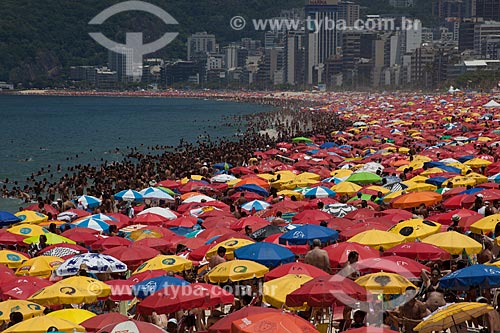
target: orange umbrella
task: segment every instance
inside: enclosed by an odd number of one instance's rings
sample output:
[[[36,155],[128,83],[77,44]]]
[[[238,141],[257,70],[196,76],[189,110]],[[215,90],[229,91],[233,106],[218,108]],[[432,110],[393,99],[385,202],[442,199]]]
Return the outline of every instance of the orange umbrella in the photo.
[[[236,188],[245,185],[251,184],[256,185],[262,187],[266,189],[269,189],[270,185],[269,184],[265,179],[258,177],[251,177],[243,179],[233,186]]]
[[[438,203],[442,200],[442,195],[435,192],[424,191],[422,192],[415,192],[403,195],[396,198],[391,202],[393,208],[401,208],[403,209],[417,207],[423,204],[428,207]]]
[[[187,192],[189,193],[185,193],[181,195],[181,199],[184,200],[185,200],[191,197],[199,195],[203,195],[201,193],[197,192]]]
[[[265,326],[267,332],[280,333],[298,332],[307,333],[319,333],[319,331],[309,322],[298,316],[285,313],[262,313],[252,315],[233,321],[231,328],[231,333],[251,333],[264,332],[263,329]]]

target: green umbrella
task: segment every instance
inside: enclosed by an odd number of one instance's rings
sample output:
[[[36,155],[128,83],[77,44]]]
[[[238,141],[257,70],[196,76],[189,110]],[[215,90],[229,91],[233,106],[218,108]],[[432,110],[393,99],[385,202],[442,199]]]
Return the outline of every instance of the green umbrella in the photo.
[[[314,142],[310,139],[305,137],[297,137],[292,139],[292,142],[297,143],[302,142],[310,143]]]
[[[368,201],[370,200],[372,196],[368,194],[362,194],[361,199],[359,200],[364,200]],[[347,201],[350,202],[355,201],[359,199],[357,195],[353,197],[349,200]]]
[[[345,181],[350,182],[358,184],[370,184],[377,183],[382,181],[381,177],[374,173],[368,172],[361,172],[357,173],[354,173],[349,176]]]
[[[47,244],[50,245],[64,243],[72,244],[76,244],[77,243],[72,240],[67,238],[53,233],[46,233],[45,235],[47,239]],[[37,235],[39,236],[34,236],[24,239],[23,243],[29,244],[38,243],[39,241],[39,237],[41,236]]]
[[[160,186],[157,188],[167,193],[172,196],[176,195],[175,192],[170,189],[165,187]]]

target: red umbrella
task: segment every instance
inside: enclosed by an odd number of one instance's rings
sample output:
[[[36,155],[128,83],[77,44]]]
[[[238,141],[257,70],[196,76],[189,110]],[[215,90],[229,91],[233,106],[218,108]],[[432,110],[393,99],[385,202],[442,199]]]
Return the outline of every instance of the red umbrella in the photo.
[[[38,277],[28,276],[24,276],[8,280],[9,281],[4,281],[0,287],[0,292],[3,300],[11,299],[22,300],[26,300],[41,289],[52,285],[52,283],[45,279]]]
[[[438,247],[431,244],[418,242],[409,242],[407,243],[399,244],[387,250],[383,253],[384,256],[388,256],[395,255],[410,258],[416,260],[449,260],[451,257],[450,253]]]
[[[458,210],[453,210],[448,212],[432,216],[429,217],[429,220],[437,222],[441,224],[443,224],[450,225],[452,221],[451,220],[453,216],[453,215],[457,215],[461,217],[461,219],[463,219],[470,216],[479,216],[483,217],[482,215],[474,211],[466,209],[456,209]]]
[[[98,240],[91,245],[92,250],[97,251],[101,251],[110,249],[116,247],[124,246],[128,246],[132,244],[133,243],[129,240],[122,237],[116,236],[110,236],[112,237],[103,238],[99,240]]]
[[[23,241],[26,237],[8,232],[4,229],[0,229],[0,244],[5,245],[13,245],[17,244],[24,245]]]
[[[234,299],[234,295],[226,290],[216,285],[209,284],[205,283],[194,283],[190,285],[193,289],[195,293],[202,293],[209,296],[205,300],[204,308],[216,306],[222,304],[229,304],[233,303]]]
[[[200,290],[194,289],[191,284],[184,286],[169,286],[154,293],[140,302],[137,308],[138,313],[146,315],[150,315],[154,312],[161,314],[168,314],[183,310],[188,310],[204,306],[209,298],[208,293],[200,292]]]
[[[218,321],[208,329],[208,333],[231,333],[231,326],[234,321],[244,318],[250,315],[263,314],[282,313],[282,311],[277,309],[249,306],[229,314]]]
[[[464,229],[464,231],[468,231],[469,230],[471,225],[483,218],[483,215],[479,214],[477,215],[465,217],[461,219],[458,225]]]
[[[111,256],[125,263],[131,269],[135,269],[144,262],[160,254],[160,251],[152,248],[140,246],[121,246],[115,247],[104,251],[103,253]]]
[[[234,231],[230,229],[221,227],[218,227],[214,228],[208,228],[197,235],[197,237],[202,238],[207,240],[212,238],[216,236],[219,236],[231,233],[235,232]]]
[[[117,332],[130,332],[165,333],[163,329],[153,324],[148,323],[141,321],[133,320],[129,320],[123,322],[107,325],[100,329],[97,333]]]
[[[88,246],[92,244],[101,238],[100,236],[87,232],[83,232],[79,233],[75,232],[68,235],[63,235],[66,233],[65,232],[61,234],[61,235],[70,239],[80,244],[80,243],[84,244]],[[75,228],[71,230],[79,230],[82,228]]]
[[[231,225],[231,229],[236,231],[240,231],[244,229],[246,226],[250,226],[253,230],[257,230],[269,225],[268,221],[256,216],[249,216],[240,219],[236,222]]]
[[[325,247],[324,249],[327,253],[329,257],[331,266],[333,267],[337,267],[344,264],[348,261],[348,257],[349,253],[354,251],[358,253],[359,257],[359,260],[374,258],[379,258],[380,256],[379,251],[376,250],[368,246],[353,242],[341,242]]]
[[[373,273],[381,271],[395,273],[401,275],[409,279],[419,279],[422,270],[430,271],[428,267],[419,263],[412,259],[399,256],[386,256],[382,258],[375,258],[360,260],[353,265],[356,270],[363,272]]]
[[[72,235],[76,234],[78,235],[84,233],[92,234],[95,235],[99,234],[99,231],[91,228],[80,227],[82,228],[74,228],[64,231],[61,235],[68,238]]]
[[[191,228],[195,225],[197,224],[197,218],[190,216],[182,216],[178,218],[173,220],[169,220],[162,225],[167,228],[174,227],[180,227]]]
[[[156,214],[150,213],[146,213],[144,214],[138,215],[132,219],[131,223],[135,224],[156,225],[156,226],[161,225],[168,221],[168,219],[162,216]]]
[[[131,219],[127,216],[123,214],[119,213],[108,213],[110,214],[105,214],[108,215],[110,217],[114,218],[115,220],[119,222],[127,225],[129,224]]]
[[[489,182],[481,184],[475,186],[479,188],[492,189],[498,189],[500,188],[500,184]],[[500,173],[500,170],[499,171]]]
[[[328,276],[329,274],[322,270],[314,266],[304,263],[296,262],[292,262],[294,263],[289,263],[275,268],[265,275],[265,281],[268,281],[282,277],[289,274],[303,274],[315,278],[315,277]]]
[[[493,201],[499,199],[500,199],[500,190],[496,189],[487,189],[485,190],[475,194],[468,195],[464,200],[464,205],[472,205],[476,199],[476,195],[479,194],[483,195],[483,201]]]
[[[42,212],[45,211],[44,214],[50,213],[52,214],[54,218],[59,214],[59,211],[57,209],[50,205],[46,204],[44,204],[42,209],[40,209],[38,204],[33,204],[24,208],[24,210],[29,210],[38,212]]]
[[[8,280],[9,280],[16,277],[13,270],[3,264],[0,264],[0,281],[5,282]]]
[[[156,269],[158,270],[149,270],[139,273],[133,275],[126,280],[130,282],[134,284],[153,278],[162,276],[167,275],[167,271],[160,269]]]
[[[264,332],[283,332],[320,333],[312,324],[312,323],[296,315],[286,313],[282,312],[283,313],[271,313],[253,314],[247,317],[237,320],[232,323],[231,333],[258,333],[263,331],[263,328],[267,328]]]
[[[238,200],[241,196],[242,193],[243,195],[243,196],[247,201],[258,200],[262,200],[263,198],[264,197],[256,193],[247,191],[243,191],[241,192],[237,192],[230,196],[230,199],[234,201]]]
[[[447,199],[447,198],[458,195],[467,190],[467,188],[465,187],[456,187],[443,193],[443,198]]]
[[[333,218],[334,217],[330,214],[320,210],[315,209],[313,210],[305,210],[292,217],[292,221],[295,223],[300,224],[302,220],[310,219],[315,220],[319,222],[326,220],[327,221]]]
[[[142,247],[146,247],[158,250],[159,251],[165,253],[168,251],[172,244],[171,242],[166,239],[162,238],[145,238],[132,243],[131,247],[135,247],[137,246]]]
[[[399,209],[387,209],[376,213],[379,216],[391,216],[395,215],[397,216],[401,216],[403,220],[410,219],[412,218],[413,214],[410,212],[405,210]]]
[[[206,218],[202,224],[204,228],[208,229],[219,228],[230,228],[230,226],[234,223],[238,221],[235,217],[231,215],[232,216],[211,217]]]
[[[365,220],[365,219],[373,217],[377,215],[377,211],[365,208],[361,208],[363,209],[359,209],[349,212],[343,217],[348,219],[355,220]]]
[[[134,296],[132,291],[132,287],[135,283],[131,281],[127,280],[109,280],[105,283],[110,286],[111,290],[110,299],[113,301],[126,301],[134,299]]]
[[[460,209],[465,206],[464,205],[464,200],[469,196],[466,194],[459,194],[461,195],[456,195],[449,198],[442,202],[442,206],[448,210],[453,209]]]
[[[123,315],[116,312],[112,312],[108,313],[95,316],[79,324],[84,327],[88,333],[92,333],[97,331],[101,328],[108,325],[127,321],[128,317]]]
[[[377,222],[361,222],[347,228],[340,233],[340,235],[343,239],[347,239],[352,237],[362,232],[369,230],[379,230],[386,231],[392,226],[385,222],[381,222],[380,218]]]
[[[312,307],[329,307],[336,303],[345,304],[352,304],[360,300],[366,300],[368,294],[367,290],[349,279],[337,275],[330,277],[318,277],[304,284],[298,289],[287,295],[286,300],[286,304],[291,307],[301,307],[305,303]]]
[[[353,329],[349,329],[348,332],[351,333],[397,333],[400,331],[396,331],[381,327],[370,326],[366,326],[364,327]]]
[[[188,258],[189,260],[198,261],[202,261],[209,249],[210,250],[214,245],[212,244],[206,244],[208,245],[203,245],[200,247],[190,252],[189,256],[188,254]]]
[[[156,185],[158,186],[165,187],[171,189],[175,189],[181,186],[182,185],[178,182],[173,180],[163,180]]]
[[[186,238],[180,241],[179,244],[181,244],[185,246],[189,249],[196,249],[202,247],[204,244],[205,246],[206,241],[205,239],[194,237],[196,238]]]

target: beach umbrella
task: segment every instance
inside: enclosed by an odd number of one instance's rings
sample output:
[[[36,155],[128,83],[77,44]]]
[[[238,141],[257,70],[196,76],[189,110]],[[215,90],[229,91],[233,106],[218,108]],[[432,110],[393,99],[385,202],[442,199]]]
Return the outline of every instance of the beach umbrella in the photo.
[[[388,184],[382,186],[387,189],[392,193],[393,193],[405,190],[409,187],[405,184],[401,182],[395,182]]]
[[[174,199],[170,194],[163,190],[159,188],[155,187],[149,187],[144,189],[139,192],[143,197],[145,199],[150,199],[165,200],[174,201]]]
[[[348,260],[349,253],[354,251],[358,253],[358,260],[380,257],[380,252],[368,246],[353,242],[341,242],[325,247],[324,249],[327,253],[329,257],[331,266],[333,267],[337,267],[345,264]]]
[[[269,225],[269,221],[266,220],[262,218],[255,216],[248,216],[240,219],[231,224],[230,227],[231,229],[236,231],[240,231],[244,229],[248,226],[253,227],[251,228],[257,230],[259,229]]]
[[[96,316],[96,314],[92,312],[82,309],[62,309],[64,310],[59,310],[48,313],[47,316],[55,318],[63,319],[77,324],[80,324],[85,321]]]
[[[70,222],[83,217],[92,215],[91,214],[91,213],[84,210],[78,209],[69,209],[69,210],[62,212],[57,215],[57,220],[68,222]]]
[[[8,300],[6,301],[0,302],[0,321],[5,322],[10,322],[10,314],[13,312],[20,312],[25,320],[37,316],[42,315],[45,309],[46,308],[35,303],[22,300]]]
[[[378,175],[374,173],[370,172],[355,172],[349,176],[346,180],[346,182],[349,182],[357,184],[369,184],[380,183],[383,179]]]
[[[310,221],[312,220],[318,223],[312,223],[314,224],[318,224],[318,226],[321,221],[327,221],[333,218],[333,216],[327,212],[321,210],[313,209],[309,209],[301,211],[292,217],[292,220],[294,224],[309,224],[302,221]]]
[[[314,225],[304,225],[291,230],[285,233],[279,237],[279,242],[282,244],[299,245],[303,245],[311,243],[315,239],[319,239],[323,243],[332,242],[338,239],[338,232],[334,230],[325,227]]]
[[[270,308],[251,306],[247,306],[243,308],[234,312],[232,312],[223,317],[207,329],[209,333],[231,333],[231,327],[233,322],[239,319],[244,318],[250,315],[260,314],[261,313],[265,314],[278,313],[282,313],[282,310]]]
[[[131,333],[165,333],[165,330],[153,324],[144,322],[144,321],[129,320],[123,322],[110,324],[101,328],[97,333],[120,333],[124,332]]]
[[[438,260],[448,260],[452,257],[449,252],[434,245],[420,242],[410,242],[406,243],[400,244],[384,251],[383,255],[386,256],[392,256],[390,255],[400,256],[422,261],[431,260],[433,261]]]
[[[56,273],[59,276],[69,276],[76,275],[82,269],[90,273],[98,274],[101,273],[118,273],[127,271],[127,265],[113,257],[106,255],[95,253],[83,253],[85,254],[80,254],[68,259],[57,268]]]
[[[346,216],[349,213],[356,210],[357,208],[351,205],[341,203],[338,203],[334,204],[329,204],[324,206],[323,211],[335,217],[341,218]]]
[[[354,183],[345,181],[331,187],[331,190],[338,194],[340,196],[346,194],[350,196],[354,195],[362,189],[362,187]]]
[[[353,242],[369,246],[377,250],[381,248],[385,250],[402,243],[405,241],[404,237],[400,235],[384,231],[378,230],[367,230],[356,235],[347,240],[347,242]]]
[[[255,211],[259,211],[264,210],[271,206],[270,204],[264,201],[258,200],[253,200],[242,205],[241,208],[245,210],[250,212]]]
[[[227,174],[218,174],[214,176],[209,180],[213,183],[225,183],[236,180],[237,179],[235,176]]]
[[[166,252],[171,248],[172,244],[171,242],[166,239],[162,238],[145,238],[135,241],[132,245],[132,247],[138,246],[141,247],[146,247],[154,249],[161,252]]]
[[[73,227],[80,228],[80,227],[93,229],[98,231],[101,232],[107,232],[109,229],[109,225],[106,221],[90,216],[91,217],[86,217],[78,220],[74,222],[71,224]]]
[[[46,238],[47,239],[46,244],[50,245],[66,243],[69,244],[76,244],[74,241],[68,238],[64,237],[60,235],[49,232],[49,233],[44,234]],[[27,238],[22,241],[26,244],[30,244],[39,243],[39,241],[40,235],[36,235]]]
[[[247,245],[237,249],[234,252],[235,258],[240,259],[248,260],[252,260],[261,264],[268,267],[276,267],[283,264],[290,263],[295,261],[295,254],[285,247],[276,244],[263,242],[260,242]]]
[[[300,136],[301,137],[296,137],[292,139],[292,142],[295,143],[312,143],[314,142],[310,139],[306,137]]]
[[[82,326],[86,328],[87,332],[96,332],[101,328],[108,325],[123,322],[128,320],[128,317],[123,315],[115,312],[108,313],[97,315],[88,319],[81,323],[81,327]]]
[[[114,247],[129,246],[133,243],[128,239],[122,237],[116,236],[109,236],[111,237],[102,238],[96,241],[91,244],[91,249],[95,251],[102,251],[114,248]]]
[[[500,184],[500,173],[496,173],[498,174],[493,175],[489,177],[488,176],[488,181],[493,182],[499,184]],[[1,216],[0,219],[1,221]]]
[[[265,281],[268,281],[289,275],[304,275],[308,276],[312,278],[324,276],[328,276],[330,275],[323,270],[311,265],[299,262],[292,262],[287,264],[281,265],[275,268],[270,271],[265,276]]]
[[[494,266],[488,265],[475,264],[456,271],[452,272],[439,280],[440,287],[444,289],[459,290],[468,290],[474,286],[479,286],[486,289],[495,288],[500,286],[500,268]]]
[[[336,193],[325,187],[319,186],[309,190],[304,193],[304,197],[309,198],[307,199],[322,198],[329,198],[333,197],[337,194]]]
[[[299,288],[287,295],[286,300],[286,305],[290,307],[301,307],[305,303],[311,307],[330,307],[335,304],[340,304],[351,305],[357,302],[366,300],[368,295],[370,294],[366,289],[353,281],[339,275],[335,275],[330,277],[319,277],[309,281],[304,284]]]
[[[465,235],[459,233],[455,231],[448,231],[434,234],[425,238],[421,240],[422,242],[434,245],[447,251],[453,255],[460,255],[465,251],[468,255],[480,253],[482,249],[482,245],[478,242],[471,238]]]
[[[182,201],[183,204],[192,203],[196,203],[209,202],[216,201],[215,199],[211,197],[206,195],[199,194],[197,195],[193,195]]]
[[[52,256],[38,256],[40,257],[35,257],[23,262],[23,264],[17,269],[15,274],[18,276],[36,276],[44,278],[47,278],[51,276],[52,272],[64,262],[61,258]]]
[[[78,196],[77,203],[83,207],[88,208],[94,208],[99,206],[100,204],[101,206],[101,201],[100,199],[93,196],[85,195],[83,195],[79,197]]]
[[[89,277],[81,276],[76,276],[62,280],[40,290],[31,296],[28,300],[43,305],[57,305],[70,304],[93,303],[99,298],[110,296],[111,288],[103,282]]]
[[[193,265],[192,261],[179,256],[171,255],[159,255],[145,262],[137,268],[137,269],[132,275],[144,272],[144,271],[161,269],[167,271],[176,272],[180,272],[191,269]]]
[[[243,260],[232,260],[218,265],[208,272],[205,277],[208,282],[213,283],[225,283],[229,281],[234,282],[256,278],[261,278],[270,270],[264,266],[253,261]]]
[[[353,266],[356,270],[364,273],[367,272],[372,273],[381,271],[399,274],[409,279],[417,279],[420,277],[422,270],[430,271],[428,267],[415,261],[416,260],[398,256],[387,256],[380,258],[373,258],[360,260],[353,264]]]
[[[226,249],[226,257],[229,261],[230,260],[234,259],[234,251],[240,248],[254,243],[255,242],[250,240],[244,239],[235,238],[231,238],[227,240],[219,243],[209,249],[206,253],[205,258],[209,259],[217,253],[218,248],[222,246]]]
[[[417,207],[423,204],[427,207],[434,205],[438,203],[442,200],[442,196],[438,193],[432,192],[422,191],[424,192],[415,192],[403,195],[393,200],[391,204],[393,208],[401,208],[403,209]]]
[[[284,313],[274,313],[272,314],[254,314],[244,318],[236,320],[232,324],[231,333],[256,333],[261,331],[263,327],[276,327],[275,332],[280,333],[292,332],[313,333],[319,333],[319,331],[308,321],[296,315]]]
[[[282,277],[277,278],[270,281],[265,282],[263,286],[263,302],[267,303],[276,308],[281,308],[285,305],[286,301],[286,296],[299,288],[305,283],[313,279],[313,278],[307,275],[289,274]]]
[[[478,234],[486,234],[490,232],[495,230],[496,225],[500,222],[500,214],[497,213],[480,219],[472,224],[469,228],[471,232]]]
[[[435,331],[445,331],[451,327],[455,327],[463,322],[472,320],[486,314],[491,311],[495,310],[487,304],[472,302],[460,302],[446,305],[437,309],[437,310],[427,317],[414,328],[414,330],[423,333],[429,333]]]
[[[111,248],[104,251],[103,254],[111,256],[121,261],[127,265],[129,269],[135,269],[145,261],[151,259],[160,254],[160,251],[147,247],[138,245],[140,246],[120,246]]]
[[[0,250],[0,264],[2,264],[10,268],[17,268],[22,265],[22,263],[30,259],[29,258],[29,257],[19,252],[8,250]]]
[[[6,226],[8,226],[15,223],[21,222],[21,219],[13,214],[10,213],[5,211],[0,211],[0,225],[1,227]]]
[[[412,283],[406,278],[398,274],[382,272],[378,273],[374,273],[365,275],[358,278],[355,282],[376,294],[394,294],[399,295],[403,294],[408,287],[412,287],[416,289],[416,286]]]
[[[407,241],[413,241],[418,238],[421,239],[438,232],[441,230],[441,224],[430,221],[421,219],[410,219],[405,221],[400,222],[389,229],[388,232],[389,232],[403,236]]]
[[[14,215],[23,223],[37,224],[48,220],[48,216],[39,212],[28,210],[23,210],[23,211],[15,213]]]
[[[241,192],[245,191],[255,193],[263,197],[269,195],[268,191],[264,188],[258,185],[254,184],[245,184],[236,188],[236,190]]]
[[[85,332],[85,328],[72,322],[62,319],[53,317],[45,316],[40,316],[23,321],[3,331],[5,333],[46,333],[50,327],[55,327],[62,332]]]
[[[9,299],[21,300],[25,300],[33,294],[42,288],[52,285],[48,280],[40,277],[26,276],[21,277],[17,277],[13,276],[7,280],[4,279],[2,284],[0,287],[0,294],[2,295],[2,299],[6,300]]]
[[[15,234],[9,232],[4,229],[0,229],[0,244],[5,245],[10,245],[21,244],[25,238],[25,237]]]
[[[268,237],[272,235],[278,234],[282,234],[284,230],[284,228],[273,225],[267,225],[255,231],[250,235],[252,239],[254,239],[257,241],[261,241]]]
[[[140,299],[144,299],[150,296],[159,291],[161,291],[169,286],[185,286],[191,284],[184,280],[166,275],[141,281],[131,287],[133,295]],[[181,289],[176,291],[182,291]]]
[[[143,196],[138,192],[130,189],[128,190],[124,190],[114,194],[114,198],[117,200],[124,201],[132,202],[137,201],[135,202],[140,202],[143,200]]]

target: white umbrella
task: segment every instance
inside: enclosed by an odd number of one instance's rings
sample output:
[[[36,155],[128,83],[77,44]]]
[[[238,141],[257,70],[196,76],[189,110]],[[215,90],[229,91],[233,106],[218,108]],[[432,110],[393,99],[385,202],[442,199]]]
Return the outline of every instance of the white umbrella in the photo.
[[[166,192],[161,190],[161,189],[153,187],[149,187],[144,189],[139,192],[142,195],[144,199],[150,199],[167,200],[174,201],[174,199],[171,195]]]
[[[159,215],[170,220],[176,219],[178,216],[171,210],[167,208],[156,207],[152,207],[147,209],[146,209],[141,212],[137,214],[138,216],[149,213]]]
[[[77,255],[62,263],[56,270],[56,274],[59,276],[67,276],[76,275],[82,268],[91,273],[113,273],[124,272],[128,270],[127,265],[112,256],[95,253],[87,253],[83,254]]]

